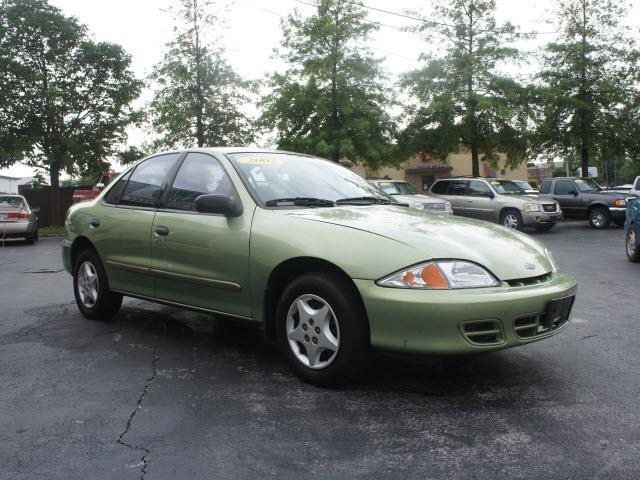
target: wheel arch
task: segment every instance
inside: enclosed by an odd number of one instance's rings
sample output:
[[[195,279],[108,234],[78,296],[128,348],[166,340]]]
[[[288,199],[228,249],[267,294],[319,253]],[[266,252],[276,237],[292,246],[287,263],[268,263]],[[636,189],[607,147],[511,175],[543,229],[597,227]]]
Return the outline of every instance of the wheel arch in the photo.
[[[359,302],[365,317],[367,328],[369,328],[369,323],[364,302],[356,286],[349,275],[337,265],[326,260],[315,257],[295,257],[283,261],[274,268],[269,276],[263,298],[263,318],[265,337],[269,342],[275,342],[275,312],[278,299],[289,283],[299,276],[308,273],[313,273],[324,272],[337,274],[352,286],[352,292]]]
[[[74,240],[71,247],[70,257],[71,263],[71,269],[73,270],[75,266],[76,261],[81,252],[88,249],[92,249],[97,252],[96,248],[90,240],[86,237],[82,236],[77,236]]]
[[[589,205],[587,211],[587,215],[590,215],[593,210],[597,208],[602,208],[608,211],[609,211],[609,206],[608,206],[605,204],[600,202],[596,202]]]

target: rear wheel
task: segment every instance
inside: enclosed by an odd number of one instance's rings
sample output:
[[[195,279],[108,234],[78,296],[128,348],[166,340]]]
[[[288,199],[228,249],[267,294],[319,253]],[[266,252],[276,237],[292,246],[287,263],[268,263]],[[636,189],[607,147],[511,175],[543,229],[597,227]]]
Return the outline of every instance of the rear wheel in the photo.
[[[634,262],[640,262],[640,248],[638,245],[638,239],[636,231],[636,225],[631,225],[626,234],[626,250],[629,261]]]
[[[500,217],[500,223],[505,227],[517,230],[522,230],[523,225],[523,221],[521,213],[517,210],[513,209],[510,209],[503,212]]]
[[[25,235],[25,242],[29,245],[30,245],[34,244],[36,238],[35,237],[34,233],[30,233]]]
[[[611,221],[611,215],[608,209],[601,207],[596,207],[589,212],[589,222],[592,227],[596,229],[606,229],[610,225]]]
[[[366,369],[369,350],[369,332],[365,314],[353,285],[338,275],[329,273],[315,273],[303,275],[292,281],[282,294],[276,309],[276,332],[279,345],[297,375],[307,382],[321,386],[338,386],[353,380]]]
[[[109,320],[116,315],[120,308],[122,301],[122,296],[116,293],[109,291],[107,277],[101,262],[96,252],[92,249],[87,249],[80,254],[76,260],[73,272],[74,284],[74,293],[77,305],[80,311],[86,318],[93,319]]]

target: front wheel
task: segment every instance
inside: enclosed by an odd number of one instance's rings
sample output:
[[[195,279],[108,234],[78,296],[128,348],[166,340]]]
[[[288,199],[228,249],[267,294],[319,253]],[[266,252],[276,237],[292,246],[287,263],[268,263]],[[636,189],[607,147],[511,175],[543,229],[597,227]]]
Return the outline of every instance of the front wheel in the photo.
[[[287,357],[294,371],[305,381],[320,386],[339,386],[353,380],[366,369],[369,350],[369,332],[365,314],[354,286],[338,275],[330,273],[314,273],[301,275],[287,287],[278,302],[276,310],[276,333],[280,347]]]
[[[513,209],[509,209],[502,213],[500,217],[500,224],[508,228],[518,230],[522,230],[523,224],[522,214],[518,211]]]
[[[638,238],[636,232],[636,225],[631,225],[626,234],[626,250],[629,261],[634,262],[640,262],[640,248],[638,245]]]
[[[611,221],[611,215],[608,209],[599,207],[592,209],[589,213],[589,222],[591,226],[596,229],[606,229],[610,225]]]
[[[76,302],[80,311],[86,318],[93,319],[108,320],[115,316],[119,310],[122,302],[122,296],[113,292],[109,291],[107,277],[101,262],[96,252],[92,248],[82,252],[78,257],[75,263],[73,273],[74,282],[73,283]]]

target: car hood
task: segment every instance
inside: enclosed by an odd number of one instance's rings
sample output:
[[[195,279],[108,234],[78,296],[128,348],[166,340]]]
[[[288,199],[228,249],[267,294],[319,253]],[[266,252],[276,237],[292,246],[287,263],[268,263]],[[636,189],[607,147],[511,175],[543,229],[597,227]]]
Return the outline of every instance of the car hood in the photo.
[[[323,222],[364,231],[391,239],[408,246],[416,250],[416,262],[432,259],[461,259],[473,261],[488,269],[501,280],[510,280],[537,276],[550,272],[552,267],[542,244],[525,234],[488,222],[458,217],[434,215],[425,216],[422,212],[404,207],[378,205],[376,206],[344,206],[331,208],[280,210],[283,214],[311,221]],[[389,255],[390,251],[379,254]]]
[[[392,199],[393,198],[403,203],[408,203],[410,204],[418,202],[423,203],[446,203],[446,200],[440,198],[428,196],[426,195],[416,194],[414,195],[392,195]]]

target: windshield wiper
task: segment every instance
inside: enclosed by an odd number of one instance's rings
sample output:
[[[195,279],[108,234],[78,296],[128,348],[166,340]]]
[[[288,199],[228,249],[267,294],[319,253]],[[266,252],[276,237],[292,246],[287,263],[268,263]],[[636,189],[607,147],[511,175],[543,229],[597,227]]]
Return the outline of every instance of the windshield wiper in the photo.
[[[292,197],[288,198],[273,199],[266,201],[265,204],[268,207],[278,206],[285,205],[302,206],[315,207],[331,207],[335,206],[334,202],[330,200],[316,198],[310,197]]]
[[[338,199],[335,203],[338,205],[365,205],[382,204],[386,205],[394,203],[393,202],[379,197],[369,196],[364,196],[360,197],[355,197]]]

